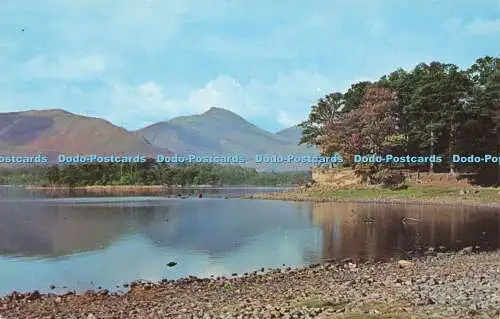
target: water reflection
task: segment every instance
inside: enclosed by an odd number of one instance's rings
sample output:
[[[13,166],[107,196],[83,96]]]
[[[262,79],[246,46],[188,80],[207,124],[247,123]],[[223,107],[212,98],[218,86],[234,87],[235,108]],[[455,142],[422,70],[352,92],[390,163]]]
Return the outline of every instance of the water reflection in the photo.
[[[247,244],[250,240],[264,233],[279,230],[290,230],[309,228],[308,215],[310,208],[308,204],[296,205],[291,204],[287,205],[277,202],[225,200],[196,200],[170,200],[153,206],[149,201],[135,202],[133,207],[114,202],[102,205],[76,203],[71,205],[54,202],[44,204],[25,202],[12,203],[0,205],[0,253],[11,257],[49,257],[54,258],[86,251],[104,249],[120,238],[133,234],[138,234],[149,241],[158,248],[173,248],[183,250],[201,251],[213,256],[228,254]],[[293,208],[300,213],[291,218],[289,214],[289,208]]]
[[[322,250],[322,259],[360,258],[365,259],[383,259],[396,256],[400,257],[425,248],[442,246],[448,250],[457,250],[467,246],[478,246],[484,250],[491,250],[500,248],[500,214],[494,209],[458,206],[397,205],[363,204],[349,203],[320,203],[314,205],[312,211],[312,224],[320,226],[322,230],[323,243]]]
[[[93,282],[112,290],[116,285],[139,279],[159,280],[165,277],[172,279],[193,275],[203,277],[249,271],[263,267],[276,267],[282,265],[298,266],[323,260],[351,258],[372,258],[377,259],[401,256],[419,248],[445,246],[450,249],[479,245],[483,249],[498,249],[500,245],[500,215],[493,209],[466,207],[332,203],[298,203],[275,201],[180,198],[137,197],[132,201],[128,198],[75,198],[71,199],[0,201],[0,294],[15,290],[41,290],[53,284],[80,290],[94,288]],[[171,268],[165,266],[170,261],[178,261],[178,266]]]

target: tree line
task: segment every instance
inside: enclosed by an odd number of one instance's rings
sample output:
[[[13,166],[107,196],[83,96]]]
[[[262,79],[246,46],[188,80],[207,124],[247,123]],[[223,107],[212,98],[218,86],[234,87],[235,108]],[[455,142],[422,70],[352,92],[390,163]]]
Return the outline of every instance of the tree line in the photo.
[[[345,93],[333,92],[323,97],[313,106],[307,119],[299,125],[304,129],[300,143],[317,145],[325,156],[338,152],[347,160],[346,164],[359,169],[359,165],[348,162],[356,154],[385,154],[425,156],[434,154],[444,158],[443,164],[429,164],[425,167],[407,167],[411,169],[426,169],[432,172],[473,173],[479,178],[487,176],[496,183],[500,183],[500,166],[496,164],[454,164],[449,160],[452,154],[474,155],[500,154],[500,57],[485,56],[478,59],[466,69],[462,69],[456,65],[442,62],[421,63],[410,70],[398,69],[374,82],[365,81],[353,84]],[[387,164],[371,165],[371,170],[388,169]]]
[[[0,171],[0,184],[19,185],[68,186],[67,187],[101,185],[180,185],[184,186],[197,185],[208,185],[229,186],[233,185],[278,186],[304,184],[310,181],[309,172],[259,172],[255,169],[236,166],[226,166],[214,164],[182,164],[174,166],[149,160],[144,163],[99,163],[26,167],[15,169],[4,169]]]

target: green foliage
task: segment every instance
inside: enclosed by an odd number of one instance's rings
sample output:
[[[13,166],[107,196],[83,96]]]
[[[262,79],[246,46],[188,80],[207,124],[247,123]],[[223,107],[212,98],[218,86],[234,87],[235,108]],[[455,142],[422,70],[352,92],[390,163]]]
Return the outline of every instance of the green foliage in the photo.
[[[451,172],[462,171],[483,171],[485,166],[455,165],[448,160],[452,154],[500,154],[500,57],[487,57],[478,58],[467,70],[461,70],[457,65],[438,62],[420,63],[411,70],[398,69],[373,83],[367,82],[356,83],[344,94],[336,92],[329,95],[334,98],[335,103],[326,103],[324,98],[312,107],[308,120],[303,124],[304,130],[302,140],[308,142],[314,141],[322,150],[339,152],[347,162],[356,154],[384,154],[425,156],[433,154],[444,158],[446,163],[435,167],[429,164],[428,169],[447,170]],[[496,179],[500,184],[500,166],[494,165],[498,173]],[[330,116],[318,116],[326,107]],[[336,108],[339,104],[344,106],[340,111]],[[378,165],[376,169],[381,170],[384,165]]]
[[[318,138],[325,134],[325,129],[334,124],[337,119],[340,112],[344,105],[344,98],[342,93],[332,93],[319,100],[316,104],[311,107],[311,111],[307,120],[298,125],[303,129],[302,137],[299,143],[301,144],[318,145]]]
[[[66,186],[119,185],[181,185],[185,186],[194,185],[217,185],[221,186],[242,185],[269,186],[304,184],[311,180],[308,172],[285,172],[281,173],[271,172],[258,172],[254,169],[235,166],[226,166],[211,164],[200,164],[172,166],[165,164],[157,164],[153,162],[135,164],[91,164],[25,168],[19,169],[5,169],[0,172],[0,184],[23,185],[28,184]]]

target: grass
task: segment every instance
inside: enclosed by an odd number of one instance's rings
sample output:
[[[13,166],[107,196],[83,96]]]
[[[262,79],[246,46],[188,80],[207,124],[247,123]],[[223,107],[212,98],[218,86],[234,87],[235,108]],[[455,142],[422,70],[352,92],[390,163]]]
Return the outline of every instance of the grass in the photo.
[[[367,188],[347,189],[316,191],[310,191],[309,196],[316,197],[339,198],[351,198],[378,199],[382,198],[387,199],[400,199],[423,200],[454,200],[486,202],[500,202],[500,196],[498,189],[490,188],[474,188],[472,192],[464,195],[460,195],[461,188],[455,187],[438,187],[409,185],[407,189],[394,190],[378,188]]]
[[[472,188],[441,186],[426,186],[409,184],[407,188],[395,190],[373,187],[365,187],[338,189],[317,188],[305,189],[301,189],[274,195],[270,195],[254,196],[254,198],[269,198],[289,200],[327,200],[336,201],[361,200],[386,201],[397,200],[440,202],[482,204],[500,204],[500,190],[495,188],[478,187]],[[461,189],[469,190],[469,194],[460,194]]]

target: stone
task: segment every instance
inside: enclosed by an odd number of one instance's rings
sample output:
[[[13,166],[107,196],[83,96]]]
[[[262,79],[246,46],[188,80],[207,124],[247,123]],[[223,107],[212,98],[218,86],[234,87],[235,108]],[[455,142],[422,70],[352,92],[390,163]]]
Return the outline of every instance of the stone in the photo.
[[[471,246],[467,246],[469,247],[466,247],[459,251],[460,254],[471,254],[473,250],[473,247]]]
[[[399,260],[398,262],[398,266],[401,268],[407,268],[413,266],[414,263],[410,261],[406,260]]]

